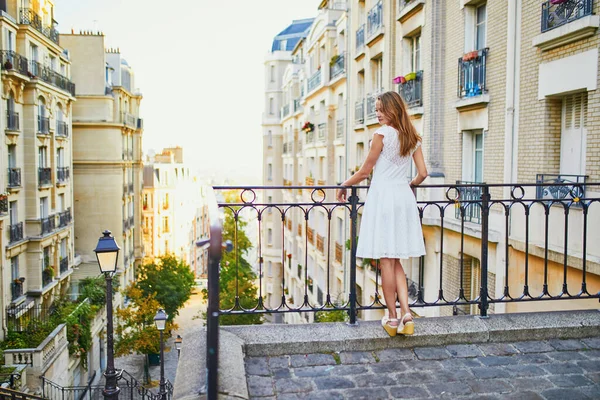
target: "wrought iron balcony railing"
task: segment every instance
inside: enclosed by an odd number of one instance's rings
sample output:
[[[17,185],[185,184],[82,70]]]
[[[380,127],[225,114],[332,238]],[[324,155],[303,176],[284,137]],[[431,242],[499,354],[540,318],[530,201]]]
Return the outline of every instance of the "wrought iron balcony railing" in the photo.
[[[58,167],[57,170],[57,183],[61,183],[62,184],[68,182],[70,178],[70,171],[69,167]]]
[[[281,110],[282,117],[285,117],[289,115],[290,113],[290,108],[289,104],[287,104],[282,107],[282,112]]]
[[[29,25],[31,26],[55,43],[58,44],[59,42],[59,32],[52,26],[44,25],[43,20],[40,16],[31,9],[27,8],[20,8],[20,16],[19,23]]]
[[[356,32],[356,49],[358,53],[360,49],[364,48],[365,42],[365,24],[364,24],[360,26]]]
[[[27,58],[13,51],[7,50],[2,50],[1,52],[2,56],[1,65],[2,70],[12,71],[16,71],[23,75],[28,75],[28,68],[29,62]]]
[[[60,261],[59,266],[60,264],[60,273],[61,275],[69,270],[69,262],[68,257],[64,256],[66,257],[61,258]]]
[[[558,0],[547,0],[542,3],[541,22],[541,32],[545,32],[561,26],[588,15],[592,15],[593,11],[593,0],[566,0],[562,1]]]
[[[481,201],[482,189],[481,183],[464,181],[456,181],[456,185],[473,185],[471,186],[457,186],[458,199],[460,206],[455,209],[455,218],[469,222],[481,224]]]
[[[42,270],[42,285],[43,287],[47,286],[53,282],[53,273],[46,269]]]
[[[121,121],[119,121],[125,125],[126,126],[135,129],[137,126],[137,118],[133,115],[129,113],[125,112],[121,112]]]
[[[11,301],[13,301],[17,299],[22,296],[23,296],[23,283],[21,282],[13,282],[11,285]]]
[[[38,184],[40,187],[43,186],[47,186],[52,184],[51,175],[51,168],[44,167],[40,167],[39,169],[38,167]]]
[[[401,95],[408,107],[422,107],[422,79],[423,71],[417,71],[415,74],[415,78],[399,84],[398,89],[398,93]]]
[[[319,69],[309,78],[307,84],[308,84],[307,91],[308,92],[310,92],[317,88],[321,84],[322,80],[322,74],[320,69]]]
[[[379,1],[376,5],[372,7],[367,16],[367,38],[373,35],[382,27],[383,23],[383,19],[382,15],[383,11],[383,2]]]
[[[41,218],[40,220],[41,230],[41,235],[52,233],[56,228],[56,219],[55,215],[51,215],[51,216]]]
[[[345,123],[345,119],[338,119],[336,122],[336,139],[340,139],[344,137]]]
[[[50,84],[75,96],[75,84],[66,77],[34,60],[29,61],[29,69],[27,75],[33,78],[39,78],[44,81]]]
[[[345,54],[343,53],[337,56],[337,57],[330,67],[330,79],[333,79],[345,73]]]
[[[21,169],[19,168],[8,168],[8,187],[11,188],[16,188],[21,187]]]
[[[546,174],[536,174],[536,183],[540,185],[537,189],[536,195],[537,199],[560,200],[571,200],[585,198],[586,190],[585,184],[588,177],[587,175]]]
[[[459,74],[458,81],[458,97],[463,98],[477,96],[487,92],[486,81],[486,73],[488,48],[487,48],[468,53],[458,59],[458,70]]]
[[[19,114],[15,112],[7,111],[7,122],[6,129],[10,131],[20,131]]]
[[[379,90],[373,93],[371,93],[367,94],[367,98],[366,103],[367,103],[366,118],[367,120],[376,118],[376,102],[379,95],[381,93],[385,90],[381,89],[380,89]]]
[[[72,218],[71,210],[69,207],[68,209],[64,211],[59,213],[59,227],[64,227],[68,225],[71,222]]]
[[[45,117],[38,115],[38,133],[41,134],[48,135],[49,133],[50,121],[48,117]]]
[[[365,113],[364,104],[364,100],[360,100],[355,103],[355,124],[363,124],[364,122]]]
[[[19,222],[12,225],[10,225],[10,243],[14,243],[23,240],[23,222]]]
[[[68,125],[66,122],[62,121],[57,121],[56,124],[56,135],[62,137],[68,137]]]

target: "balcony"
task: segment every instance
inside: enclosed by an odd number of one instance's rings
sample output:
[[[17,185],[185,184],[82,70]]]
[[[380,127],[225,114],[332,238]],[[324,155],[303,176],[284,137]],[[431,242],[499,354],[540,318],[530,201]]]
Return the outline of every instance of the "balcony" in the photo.
[[[481,206],[482,186],[476,186],[479,185],[483,185],[482,183],[463,181],[456,181],[456,185],[471,185],[467,186],[457,187],[458,199],[458,207],[455,207],[455,218],[459,220],[463,220],[467,222],[472,222],[477,224],[481,224]]]
[[[488,49],[486,48],[480,50],[474,51],[466,54],[458,59],[458,67],[459,75],[458,79],[459,83],[458,88],[458,98],[468,98],[478,96],[487,93],[486,80],[486,65]]]
[[[19,72],[21,74],[27,76],[28,74],[28,67],[29,63],[28,59],[17,53],[13,51],[1,50],[2,59],[1,60],[2,64],[1,66],[2,70]]]
[[[68,226],[72,219],[71,210],[69,207],[68,209],[64,211],[59,213],[59,227],[62,227]]]
[[[536,199],[553,200],[570,200],[575,201],[576,206],[580,199],[585,197],[586,193],[586,189],[585,184],[588,176],[586,175],[546,174],[536,174],[536,182],[539,186],[537,187],[536,194]]]
[[[14,301],[23,296],[23,286],[24,286],[22,282],[18,282],[14,281],[11,284],[11,301]]]
[[[66,122],[62,121],[56,121],[56,136],[61,137],[68,137],[68,125]]]
[[[69,93],[73,96],[75,96],[75,84],[68,79],[68,78],[49,68],[44,66],[36,60],[29,61],[29,69],[27,75],[31,78],[39,78],[43,81],[57,88]]]
[[[0,214],[7,214],[9,210],[8,196],[5,194],[1,196],[0,197]]]
[[[364,100],[360,100],[355,103],[355,125],[359,125],[364,123],[365,112],[364,105]]]
[[[37,123],[38,134],[47,135],[49,134],[50,121],[48,117],[38,116],[38,125]]]
[[[419,71],[414,74],[414,78],[399,84],[398,88],[398,92],[401,96],[409,108],[420,107],[422,106],[422,79],[423,71]]]
[[[541,31],[546,32],[564,25],[568,23],[592,14],[593,12],[593,0],[567,0],[565,1],[546,1],[542,3],[541,24]]]
[[[19,115],[18,113],[14,112],[7,111],[7,121],[6,130],[15,132],[20,130]]]
[[[327,138],[327,124],[325,123],[320,123],[319,125],[318,123],[318,128],[317,132],[318,136],[317,138],[319,142],[326,142]]]
[[[342,139],[344,138],[345,124],[345,119],[338,119],[336,122],[336,139]]]
[[[356,49],[357,55],[361,54],[364,50],[365,42],[365,24],[363,24],[357,29],[356,34]]]
[[[299,99],[294,99],[293,104],[293,112],[295,113],[301,110],[302,108],[301,104],[301,100]]]
[[[308,80],[307,85],[307,92],[309,93],[316,89],[317,87],[321,85],[322,81],[322,74],[320,69],[319,68]]]
[[[51,174],[51,168],[43,167],[39,168],[38,169],[38,186],[41,187],[46,186],[50,186],[52,185]]]
[[[380,89],[379,91],[372,93],[367,94],[367,98],[366,101],[367,105],[366,110],[366,118],[367,120],[371,120],[376,119],[376,102],[379,95],[379,94],[383,92],[383,89]]]
[[[136,129],[137,125],[137,118],[133,115],[129,113],[125,112],[121,112],[121,117],[120,122],[124,124],[127,127],[134,129]]]
[[[57,170],[57,184],[65,184],[69,181],[70,177],[70,171],[69,167],[58,167]]]
[[[383,2],[379,1],[368,13],[367,18],[367,44],[379,36],[383,33]]]
[[[332,60],[332,62],[330,68],[330,79],[334,80],[333,79],[344,74],[345,72],[345,55],[343,52],[342,54],[335,56]]]
[[[43,20],[40,16],[31,9],[27,8],[20,8],[20,16],[19,23],[31,26],[54,43],[59,44],[59,32],[52,26],[44,25]]]
[[[9,226],[10,234],[10,244],[15,243],[20,241],[23,240],[23,222],[19,222],[15,224]]]
[[[19,168],[8,168],[8,188],[10,189],[17,188],[21,187],[21,169]]]
[[[281,113],[282,117],[287,117],[290,113],[290,108],[289,104],[286,104],[286,105],[282,107],[282,109]]]
[[[60,258],[60,264],[59,262],[60,268],[60,275],[61,275],[67,272],[69,268],[69,261],[67,256]]]
[[[56,228],[56,220],[55,215],[51,215],[51,216],[40,218],[41,232],[42,236],[46,234],[52,233]]]
[[[45,287],[49,285],[53,282],[54,278],[54,275],[52,271],[51,273],[51,267],[47,267],[49,268],[43,270],[42,273],[42,287]]]

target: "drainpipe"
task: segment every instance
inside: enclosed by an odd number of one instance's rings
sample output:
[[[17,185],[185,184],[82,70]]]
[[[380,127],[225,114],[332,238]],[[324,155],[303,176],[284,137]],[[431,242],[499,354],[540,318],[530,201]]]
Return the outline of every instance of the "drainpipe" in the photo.
[[[352,41],[351,40],[351,3],[349,0],[347,3],[346,16],[346,53],[345,57],[346,69],[346,78],[345,87],[346,103],[345,112],[346,116],[345,121],[345,147],[344,172],[342,178],[348,171],[349,141],[351,125],[350,122],[350,106],[351,108],[350,99],[352,98],[350,95],[350,82],[351,76],[350,72],[351,60],[350,54]],[[347,268],[344,268],[344,292],[349,294],[349,277]],[[344,233],[348,232],[349,228],[348,219],[344,217]],[[345,246],[347,238],[345,235],[342,242],[342,246]],[[345,259],[348,259],[347,252],[344,251]],[[348,265],[346,262],[344,265]],[[347,261],[343,259],[342,261]]]

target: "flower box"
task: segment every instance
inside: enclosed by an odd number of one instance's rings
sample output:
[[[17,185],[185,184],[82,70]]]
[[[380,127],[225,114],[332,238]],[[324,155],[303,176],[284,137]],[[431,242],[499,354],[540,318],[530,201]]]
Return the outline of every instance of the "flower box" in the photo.
[[[562,4],[567,2],[569,0],[550,0],[550,3],[554,5]]]
[[[477,58],[479,56],[479,52],[477,49],[476,51],[472,51],[465,54],[462,56],[463,61],[470,61]]]
[[[414,72],[412,72],[404,76],[404,78],[406,81],[410,81],[416,79],[416,73]]]

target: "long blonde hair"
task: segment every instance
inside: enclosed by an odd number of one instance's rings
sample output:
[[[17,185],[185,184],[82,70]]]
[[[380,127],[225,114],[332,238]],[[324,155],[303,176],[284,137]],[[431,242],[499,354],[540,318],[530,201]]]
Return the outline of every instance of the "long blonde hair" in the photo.
[[[400,144],[400,155],[404,157],[410,155],[411,151],[416,147],[418,142],[422,140],[411,121],[402,98],[397,92],[389,91],[379,95],[377,99],[380,103],[380,110],[390,121],[389,125],[397,130]]]

